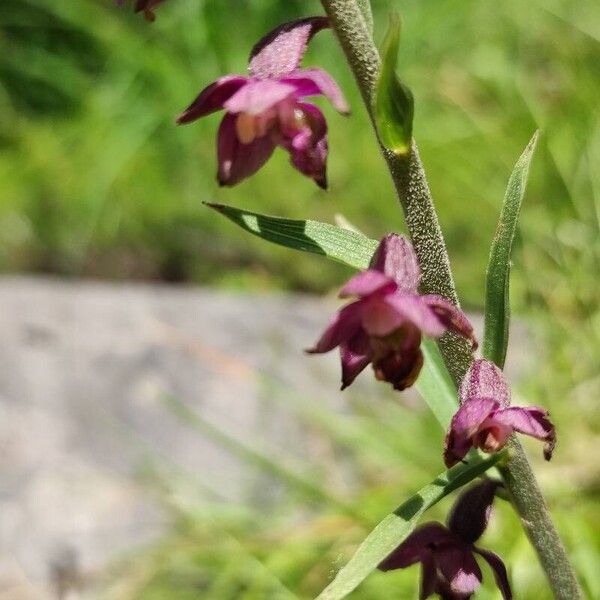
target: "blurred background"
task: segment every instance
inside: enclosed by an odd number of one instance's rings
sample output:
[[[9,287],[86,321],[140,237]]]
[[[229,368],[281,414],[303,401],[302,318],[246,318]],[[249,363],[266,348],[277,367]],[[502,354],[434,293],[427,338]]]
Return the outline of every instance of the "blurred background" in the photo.
[[[333,222],[339,214],[373,238],[404,229],[401,214],[350,73],[332,35],[323,32],[313,41],[303,64],[324,66],[340,83],[354,111],[345,119],[322,102],[330,126],[329,191],[324,192],[292,170],[282,150],[255,176],[231,190],[216,185],[215,137],[219,114],[178,129],[173,120],[203,87],[224,73],[243,73],[251,44],[280,22],[321,11],[317,0],[166,0],[153,24],[108,0],[1,0],[0,15],[0,284],[1,368],[0,599],[85,597],[119,599],[286,599],[314,597],[377,521],[439,472],[442,432],[415,395],[393,395],[366,374],[355,390],[339,394],[336,357],[308,358],[301,351],[312,343],[335,305],[329,298],[350,273],[344,266],[278,248],[244,233],[203,206],[203,201],[221,202],[271,214]],[[600,5],[593,0],[403,0],[373,0],[378,41],[384,33],[387,10],[399,10],[404,21],[399,71],[416,96],[415,132],[447,241],[461,300],[471,314],[481,313],[488,249],[511,168],[536,128],[541,130],[514,255],[512,298],[515,327],[510,359],[516,400],[549,407],[559,430],[559,447],[551,466],[542,463],[539,446],[528,444],[547,497],[589,598],[599,598],[600,440],[600,286]],[[501,504],[483,544],[501,554],[509,565],[517,599],[551,598],[542,574],[512,512]],[[370,578],[351,598],[415,598],[417,568]],[[499,598],[487,570],[480,598]],[[432,510],[432,518],[444,519],[448,502]]]

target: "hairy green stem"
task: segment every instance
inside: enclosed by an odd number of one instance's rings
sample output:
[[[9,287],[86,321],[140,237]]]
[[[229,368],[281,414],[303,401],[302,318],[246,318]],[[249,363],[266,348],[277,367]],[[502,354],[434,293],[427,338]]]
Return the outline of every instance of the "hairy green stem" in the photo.
[[[400,200],[409,232],[422,269],[421,291],[425,293],[437,293],[459,305],[445,243],[415,142],[408,157],[400,157],[381,147]],[[520,516],[524,528],[539,557],[555,597],[560,600],[576,600],[583,597],[563,545],[553,523],[530,465],[520,443],[514,437],[510,443],[512,458],[502,472],[514,506]],[[356,0],[321,0],[352,70],[373,124],[373,101],[380,64],[379,54]],[[446,335],[440,341],[440,349],[445,362],[456,384],[459,384],[473,358],[469,345],[458,336]]]

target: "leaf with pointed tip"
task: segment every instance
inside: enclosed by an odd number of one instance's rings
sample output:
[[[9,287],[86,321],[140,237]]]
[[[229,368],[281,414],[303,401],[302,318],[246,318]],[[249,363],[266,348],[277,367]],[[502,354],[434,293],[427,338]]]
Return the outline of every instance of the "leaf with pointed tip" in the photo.
[[[296,220],[264,215],[224,205],[207,203],[207,205],[220,213],[247,231],[270,242],[301,251],[319,254],[358,269],[366,269],[379,243],[356,232],[329,224],[311,220]]]
[[[348,563],[340,570],[334,579],[318,597],[317,600],[340,600],[352,592],[398,545],[402,543],[415,528],[422,514],[446,496],[481,475],[507,457],[507,449],[483,458],[477,454],[466,464],[460,464],[441,474],[431,483],[424,487],[392,513],[386,516],[364,540]]]
[[[381,48],[381,69],[376,88],[375,101],[375,119],[380,140],[384,147],[399,156],[406,155],[410,152],[414,111],[414,100],[410,89],[399,80],[396,74],[396,67],[400,36],[400,20],[397,13],[391,13],[388,29]]]
[[[508,344],[510,316],[509,294],[512,245],[517,227],[519,214],[526,187],[529,169],[538,138],[538,132],[536,132],[517,162],[510,177],[494,239],[491,246],[486,278],[485,315],[483,350],[483,356],[493,362],[503,369]]]

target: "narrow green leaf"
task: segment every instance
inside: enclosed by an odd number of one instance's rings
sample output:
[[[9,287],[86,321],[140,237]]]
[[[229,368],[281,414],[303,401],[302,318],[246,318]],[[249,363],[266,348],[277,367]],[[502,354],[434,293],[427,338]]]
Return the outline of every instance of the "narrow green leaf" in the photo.
[[[357,0],[357,3],[362,14],[369,33],[373,34],[373,18],[372,9],[371,5],[370,0]]]
[[[517,226],[520,209],[525,192],[530,164],[538,137],[538,132],[536,132],[517,162],[510,177],[505,195],[504,201],[494,239],[491,246],[486,279],[485,316],[483,351],[484,357],[491,360],[501,368],[503,368],[506,356],[509,334],[510,311],[509,298],[511,255],[512,246]]]
[[[432,340],[425,338],[420,345],[424,356],[424,363],[420,375],[415,383],[415,387],[437,419],[444,430],[448,428],[452,417],[458,408],[457,390],[444,363],[436,343]]]
[[[466,464],[460,464],[441,474],[381,521],[358,548],[351,559],[338,573],[333,581],[322,591],[316,600],[340,600],[356,589],[377,566],[387,556],[410,535],[425,511],[439,502],[442,498],[478,477],[507,457],[508,452],[504,450],[485,458],[478,455]]]
[[[389,26],[380,51],[382,61],[380,73],[376,88],[375,103],[375,119],[380,140],[384,147],[399,155],[407,155],[410,151],[414,111],[414,100],[411,91],[397,78],[396,69],[400,35],[400,19],[397,13],[392,13],[390,17]]]
[[[208,206],[216,210],[247,231],[272,243],[298,250],[322,255],[360,270],[366,269],[377,247],[378,242],[356,232],[329,224],[310,220],[295,220],[264,215],[224,205],[207,203]]]

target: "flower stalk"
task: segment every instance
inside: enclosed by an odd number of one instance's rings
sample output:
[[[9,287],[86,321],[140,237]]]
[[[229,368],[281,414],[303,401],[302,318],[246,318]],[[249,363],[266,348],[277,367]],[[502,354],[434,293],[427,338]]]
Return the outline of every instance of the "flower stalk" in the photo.
[[[400,156],[380,146],[395,186],[404,214],[407,227],[422,270],[420,291],[425,294],[439,294],[459,306],[446,247],[417,147],[413,140],[410,154]],[[513,436],[509,441],[512,459],[501,471],[513,504],[521,519],[524,528],[537,553],[555,597],[559,600],[579,600],[583,596],[561,540],[553,523],[530,465],[520,444]],[[380,67],[380,58],[367,24],[356,0],[320,0],[350,65],[372,122],[376,130],[373,110],[376,85]],[[473,355],[468,341],[448,332],[439,341],[441,353],[457,388],[473,360]]]

